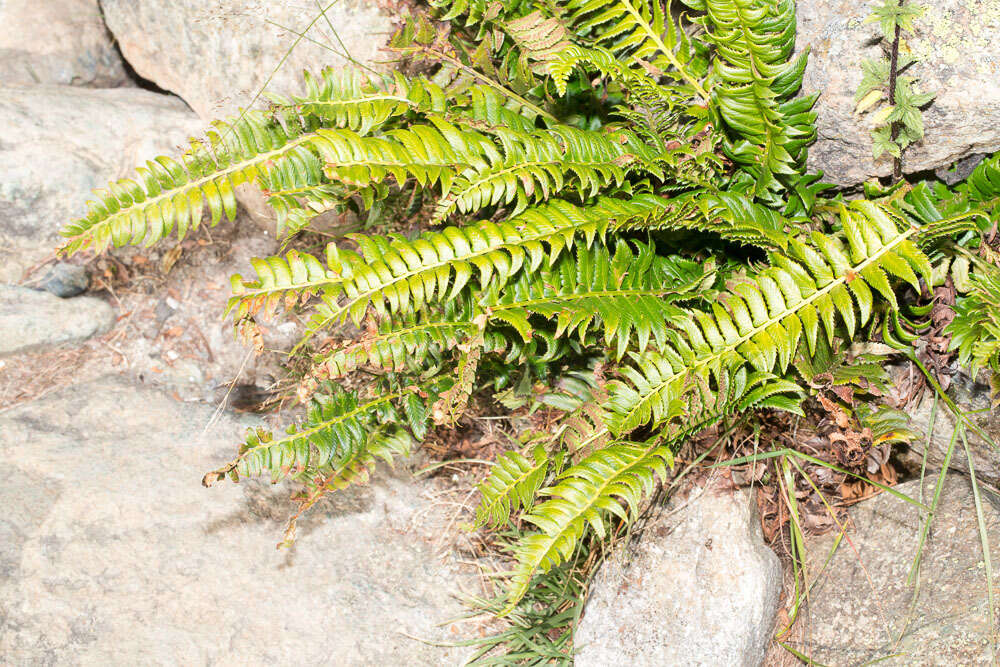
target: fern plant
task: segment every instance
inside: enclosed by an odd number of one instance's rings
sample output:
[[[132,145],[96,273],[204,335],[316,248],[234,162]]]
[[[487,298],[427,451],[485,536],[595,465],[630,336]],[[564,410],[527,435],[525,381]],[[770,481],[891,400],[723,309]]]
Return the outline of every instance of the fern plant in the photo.
[[[367,211],[391,231],[338,238],[318,257],[296,249],[252,261],[252,277],[233,276],[228,313],[243,332],[282,309],[305,312],[309,329],[293,352],[309,356],[311,368],[298,385],[306,416],[283,435],[253,429],[233,461],[205,476],[205,483],[263,475],[300,482],[303,512],[325,493],[366,478],[376,462],[407,454],[434,428],[447,428],[461,420],[475,394],[519,410],[516,387],[548,386],[543,403],[563,415],[555,426],[499,458],[481,485],[477,527],[521,526],[502,614],[513,613],[527,593],[616,525],[633,521],[655,485],[669,475],[675,450],[690,436],[728,416],[762,408],[798,412],[804,390],[792,366],[832,344],[878,336],[877,322],[898,321],[903,286],[919,291],[932,280],[932,258],[956,238],[979,238],[995,227],[1000,184],[994,158],[954,191],[924,184],[849,202],[827,197],[819,175],[804,172],[807,147],[815,135],[812,97],[797,96],[808,54],[793,58],[796,10],[792,0],[687,0],[675,9],[656,0],[433,0],[431,14],[411,17],[389,43],[399,59],[398,71],[376,74],[350,70],[305,76],[305,91],[216,126],[178,159],[159,158],[100,193],[85,217],[66,226],[64,252],[156,241],[197,228],[207,208],[209,224],[236,217],[235,186],[255,182],[269,198],[283,234],[291,238],[325,210]],[[954,341],[963,360],[996,368],[996,321],[980,318],[979,300],[996,304],[996,285],[985,277],[956,317]],[[419,232],[394,231],[384,203],[403,199],[425,209],[427,222]],[[330,342],[338,326],[349,321],[361,328],[357,338]],[[347,378],[370,370],[361,384]]]

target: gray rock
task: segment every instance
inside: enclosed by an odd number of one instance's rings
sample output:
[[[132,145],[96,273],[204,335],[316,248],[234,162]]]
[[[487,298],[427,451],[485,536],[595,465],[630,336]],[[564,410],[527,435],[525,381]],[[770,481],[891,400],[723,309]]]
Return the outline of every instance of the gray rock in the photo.
[[[291,550],[275,550],[283,522],[292,510],[286,487],[255,484],[200,486],[201,474],[231,457],[248,421],[225,413],[215,422],[211,405],[176,402],[164,394],[113,377],[70,387],[0,415],[0,460],[17,462],[0,477],[1,531],[12,540],[3,547],[0,580],[0,654],[15,664],[275,664],[418,665],[459,664],[460,653],[416,641],[410,637],[433,639],[448,631],[435,626],[461,610],[452,595],[463,579],[435,557],[428,517],[438,516],[413,481],[382,474],[376,484],[334,494],[300,522],[298,544]]]
[[[578,649],[576,665],[600,667],[655,665],[760,665],[769,644],[782,583],[782,570],[777,557],[763,542],[756,513],[747,494],[708,490],[674,517],[650,525],[626,566],[613,560],[604,564],[595,579],[583,618],[573,640]]]
[[[1000,0],[942,0],[922,4],[927,11],[916,23],[917,32],[909,42],[915,56],[920,59],[907,73],[918,78],[922,90],[936,93],[936,99],[924,114],[926,129],[925,141],[908,149],[904,164],[907,172],[936,169],[973,153],[991,153],[1000,148],[1000,86],[995,85],[1000,72],[1000,53],[995,46],[1000,40]],[[891,157],[873,161],[867,116],[854,115],[854,94],[861,79],[861,60],[878,57],[882,49],[874,41],[878,34],[878,25],[862,23],[876,1],[834,0],[804,0],[798,3],[798,29],[797,48],[813,47],[803,86],[807,92],[821,91],[822,95],[817,105],[819,139],[809,152],[809,168],[823,170],[827,181],[843,185],[857,184],[874,175],[885,176],[891,173]]]
[[[4,86],[43,84],[59,84],[101,87],[113,87],[127,84],[128,80],[122,60],[104,23],[98,0],[6,0],[0,4],[0,79]]]
[[[0,285],[0,352],[1,356],[64,343],[79,342],[108,331],[115,322],[115,312],[109,304],[95,297],[81,297],[65,300],[48,293],[19,287]]]
[[[267,86],[276,92],[286,94],[301,91],[301,70],[319,71],[325,65],[344,65],[346,58],[334,52],[347,53],[359,61],[370,64],[392,32],[392,18],[379,10],[377,3],[366,0],[343,0],[332,5],[321,18],[318,9],[331,4],[285,0],[217,0],[209,4],[199,0],[102,0],[102,5],[108,26],[120,44],[123,53],[139,75],[180,96],[206,120],[236,113],[239,108],[249,106],[259,88],[281,64]],[[286,61],[281,61],[298,38],[297,31],[308,35],[300,40]]]
[[[1000,412],[992,408],[990,396],[991,392],[987,379],[989,371],[984,371],[980,378],[982,382],[974,381],[962,372],[954,375],[947,393],[961,408],[969,413],[969,419],[979,427],[995,443],[1000,444]],[[925,436],[931,430],[931,437],[926,452],[927,463],[931,470],[939,470],[943,464],[956,424],[956,420],[943,402],[939,400],[933,429],[930,428],[934,399],[932,392],[926,390],[918,404],[906,408],[914,428]],[[967,430],[966,435],[973,457],[973,466],[978,477],[992,486],[1000,488],[1000,450],[983,440],[971,430]],[[949,465],[953,469],[968,473],[968,463],[961,440],[957,440]],[[911,455],[916,466],[922,463],[925,447],[928,442],[925,437],[918,437],[911,445]]]
[[[83,293],[89,287],[89,277],[85,267],[64,262],[57,262],[48,270],[39,283],[38,287],[59,297],[64,298],[73,297]]]
[[[59,228],[84,213],[92,189],[104,187],[108,181],[130,175],[136,165],[163,153],[176,153],[189,136],[199,133],[204,124],[178,99],[134,88],[100,90],[61,86],[0,89],[0,203],[0,282],[18,282],[25,270],[53,252],[60,242]]]
[[[949,474],[930,538],[924,547],[918,595],[912,608],[914,589],[905,583],[916,551],[923,519],[919,509],[885,492],[849,510],[853,526],[849,536],[859,555],[844,540],[819,578],[815,578],[831,550],[835,534],[813,539],[808,546],[815,585],[811,590],[804,642],[793,642],[796,648],[823,664],[858,665],[890,655],[901,654],[879,665],[992,665],[985,569],[971,487],[966,476]],[[983,502],[994,564],[1000,540],[1000,515],[991,503]],[[920,484],[918,480],[898,485],[898,492],[919,498]],[[926,503],[932,497],[936,478],[926,479],[923,494]]]

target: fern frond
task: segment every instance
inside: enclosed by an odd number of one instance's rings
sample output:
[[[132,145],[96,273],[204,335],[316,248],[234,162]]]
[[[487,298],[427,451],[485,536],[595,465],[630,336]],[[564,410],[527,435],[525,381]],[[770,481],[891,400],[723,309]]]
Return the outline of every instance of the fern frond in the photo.
[[[309,375],[317,381],[333,379],[343,376],[365,365],[394,372],[410,370],[450,349],[457,347],[459,343],[472,337],[476,331],[471,303],[460,300],[450,300],[438,311],[422,309],[414,313],[384,318],[378,323],[376,331],[366,333],[324,352],[314,363]]]
[[[667,468],[673,465],[672,444],[709,426],[726,414],[751,407],[773,407],[798,411],[797,401],[789,396],[800,394],[799,386],[764,373],[748,373],[741,367],[721,388],[712,404],[686,415],[685,421],[643,443],[617,442],[595,451],[581,462],[562,473],[556,485],[543,491],[550,498],[535,507],[525,518],[541,531],[522,539],[515,552],[518,562],[511,579],[506,607],[502,613],[509,613],[528,590],[534,577],[569,559],[586,531],[592,530],[602,539],[606,534],[609,515],[629,523],[637,517],[642,500],[652,492],[658,477],[661,482],[667,478]]]
[[[578,35],[593,40],[594,44],[604,48],[633,66],[642,68],[652,67],[659,73],[684,82],[694,93],[707,100],[708,96],[690,62],[694,54],[690,40],[684,30],[678,27],[661,2],[647,2],[643,0],[612,0],[608,2],[595,2],[591,0],[560,0],[559,5]],[[644,67],[639,62],[648,63]]]
[[[210,224],[215,225],[225,216],[230,221],[235,219],[237,208],[234,188],[242,183],[252,182],[266,163],[301,148],[316,135],[296,125],[283,126],[273,122],[262,112],[248,112],[242,119],[226,123],[219,121],[207,134],[207,142],[192,140],[190,149],[178,160],[160,156],[137,169],[139,179],[124,179],[109,184],[108,189],[95,191],[98,199],[89,203],[86,216],[67,225],[61,232],[66,240],[60,252],[71,254],[88,247],[102,251],[112,244],[118,246],[143,243],[149,246],[176,231],[180,238],[200,225],[205,204],[210,209]]]
[[[446,106],[446,94],[440,87],[423,77],[408,78],[397,72],[378,76],[353,67],[333,69],[324,67],[318,78],[307,71],[302,72],[307,93],[300,95],[284,96],[273,94],[268,95],[274,106],[272,111],[295,123],[300,118],[317,120],[320,126],[346,128],[365,136],[389,120],[417,110],[427,113],[444,113]]]
[[[1000,373],[1000,269],[977,260],[975,270],[975,279],[972,290],[969,294],[959,297],[955,306],[955,318],[946,326],[945,333],[951,336],[949,349],[958,352],[959,362],[971,370],[974,378],[981,368],[990,368],[996,373]]]
[[[593,196],[609,185],[621,186],[631,165],[640,161],[639,156],[626,152],[626,147],[612,137],[565,126],[554,126],[546,132],[527,135],[499,129],[495,132],[503,145],[504,153],[502,160],[465,171],[454,183],[449,193],[439,201],[432,222],[441,222],[454,212],[468,213],[490,206],[515,202],[514,216],[529,205],[570,189],[570,185],[584,196]],[[647,165],[647,169],[659,170],[653,165]]]
[[[563,201],[553,200],[500,223],[485,221],[463,227],[448,227],[440,231],[426,232],[412,241],[392,237],[353,235],[362,253],[339,249],[334,243],[327,247],[327,270],[314,258],[300,254],[254,261],[258,279],[252,282],[233,276],[233,295],[227,312],[235,311],[237,320],[252,315],[262,309],[271,310],[286,297],[322,292],[323,301],[310,325],[312,332],[349,318],[359,325],[370,306],[379,314],[412,312],[426,304],[455,297],[475,277],[480,289],[505,283],[523,268],[532,273],[547,259],[550,266],[565,248],[571,248],[579,235],[588,248],[596,238],[602,238],[615,220],[633,218],[657,204],[646,197],[624,202],[603,197],[588,207],[578,207]]]
[[[656,256],[651,245],[636,243],[634,252],[626,243],[620,243],[613,253],[599,243],[589,250],[579,249],[574,256],[564,254],[554,266],[543,268],[534,274],[524,273],[497,293],[484,295],[482,302],[490,317],[511,324],[527,341],[533,333],[529,318],[532,314],[556,319],[556,338],[571,334],[585,345],[591,330],[602,330],[604,341],[610,348],[617,346],[619,358],[632,343],[640,350],[645,348],[651,337],[659,344],[666,343],[667,321],[683,312],[670,302],[696,296],[700,290],[714,283],[714,261],[706,264],[677,257]]]
[[[647,208],[630,219],[623,219],[616,229],[683,230],[713,233],[726,240],[767,250],[785,250],[798,231],[796,225],[802,227],[807,221],[786,219],[778,213],[743,196],[725,192],[697,190],[668,199],[646,194],[633,197],[632,202],[643,201]]]
[[[314,396],[304,422],[298,426],[291,426],[285,435],[279,436],[260,428],[250,429],[236,458],[229,464],[207,474],[202,482],[207,486],[227,476],[234,480],[269,473],[272,483],[291,475],[310,480],[318,474],[331,470],[347,479],[360,473],[371,457],[390,451],[400,451],[409,447],[410,437],[396,431],[386,432],[376,428],[382,424],[407,424],[413,434],[421,439],[426,432],[429,406],[441,384],[441,378],[434,378],[421,384],[386,393],[363,402],[358,394],[337,389]]]
[[[794,174],[800,169],[799,151],[811,138],[811,117],[806,115],[815,98],[797,101],[786,108],[781,107],[799,89],[808,53],[789,61],[794,47],[796,23],[794,0],[779,0],[773,3],[755,3],[742,0],[706,0],[706,15],[698,20],[707,28],[707,38],[716,46],[717,56],[713,68],[711,92],[713,102],[724,122],[744,140],[732,147],[732,157],[756,177],[756,195],[780,187],[774,176]],[[797,123],[788,122],[793,117],[797,117]]]
[[[747,363],[760,372],[785,371],[803,337],[814,351],[821,326],[831,342],[839,319],[849,336],[870,318],[876,291],[894,310],[898,308],[889,276],[900,278],[919,289],[916,271],[928,278],[932,269],[928,260],[910,239],[919,231],[914,226],[899,230],[896,219],[885,209],[869,202],[859,201],[841,209],[844,240],[814,232],[807,243],[792,238],[788,255],[770,254],[771,265],[752,278],[734,280],[727,294],[708,311],[694,310],[672,322],[675,331],[670,344],[661,348],[661,354],[650,367],[624,371],[628,381],[613,385],[609,407],[613,415],[609,424],[613,433],[625,434],[650,421],[655,427],[671,420],[692,384],[710,391],[722,375]]]
[[[543,448],[540,444],[531,451],[531,459],[516,451],[508,452],[498,458],[487,477],[477,486],[481,496],[480,502],[476,509],[476,528],[487,526],[495,529],[508,521],[512,513],[522,508],[526,511],[530,509],[538,490],[544,481],[551,461]]]

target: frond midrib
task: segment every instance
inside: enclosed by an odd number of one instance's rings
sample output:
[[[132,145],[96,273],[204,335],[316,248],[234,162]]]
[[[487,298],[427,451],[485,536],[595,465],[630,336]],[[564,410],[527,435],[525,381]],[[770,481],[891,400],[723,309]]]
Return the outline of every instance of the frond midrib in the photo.
[[[308,142],[317,136],[317,132],[310,132],[288,141],[281,147],[264,153],[260,153],[251,158],[183,184],[166,190],[155,196],[145,198],[138,206],[134,205],[123,208],[77,234],[66,238],[64,245],[69,245],[77,241],[85,241],[87,237],[93,237],[98,230],[111,225],[138,212],[144,212],[151,206],[165,200],[170,200],[179,195],[195,189],[199,190],[205,185],[233,175],[264,162],[280,157],[295,147]]]
[[[762,332],[827,295],[838,286],[848,283],[849,274],[833,279],[829,283],[801,301],[793,307],[788,307],[778,315],[772,317],[761,325],[753,327],[747,334],[741,336],[732,343],[728,342],[718,350],[675,373],[671,374],[664,380],[654,385],[655,389],[645,392],[642,399],[626,413],[620,421],[626,424],[635,418],[649,397],[657,394],[680,377],[710,365],[736,351],[738,347]],[[882,257],[911,236],[920,230],[912,227],[900,233],[889,243],[884,244],[877,252],[851,268],[852,273],[858,274],[869,266],[877,263]]]

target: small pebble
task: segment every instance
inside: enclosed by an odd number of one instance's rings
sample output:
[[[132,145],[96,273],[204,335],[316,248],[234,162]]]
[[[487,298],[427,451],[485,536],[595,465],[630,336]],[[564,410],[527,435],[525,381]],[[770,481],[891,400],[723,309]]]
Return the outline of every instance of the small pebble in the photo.
[[[89,277],[85,268],[81,266],[63,262],[59,262],[52,266],[42,279],[38,287],[43,290],[62,298],[70,298],[83,293],[89,287]]]

